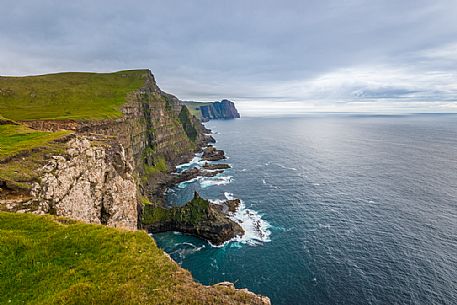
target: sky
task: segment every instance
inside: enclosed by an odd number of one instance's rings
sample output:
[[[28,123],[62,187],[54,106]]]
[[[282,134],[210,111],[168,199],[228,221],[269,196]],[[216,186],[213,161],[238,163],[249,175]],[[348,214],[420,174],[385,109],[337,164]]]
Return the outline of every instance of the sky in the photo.
[[[457,0],[306,0],[258,1],[250,0],[210,1],[196,0],[100,1],[0,0],[3,13],[0,19],[0,75],[31,75],[67,71],[84,71],[107,72],[129,69],[149,68],[153,73],[161,89],[173,94],[182,100],[211,101],[227,98],[234,101],[242,114],[249,115],[319,112],[376,112],[380,113],[413,112],[457,112]]]

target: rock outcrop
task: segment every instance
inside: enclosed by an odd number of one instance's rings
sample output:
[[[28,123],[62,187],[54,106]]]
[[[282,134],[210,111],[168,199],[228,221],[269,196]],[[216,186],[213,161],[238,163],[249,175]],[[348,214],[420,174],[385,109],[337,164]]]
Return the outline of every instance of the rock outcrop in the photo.
[[[223,170],[231,168],[232,167],[228,164],[224,163],[220,163],[210,164],[207,162],[205,162],[205,164],[203,166],[204,169],[209,170]]]
[[[219,150],[214,147],[215,146],[209,145],[204,149],[203,150],[202,159],[206,161],[216,161],[226,159],[225,154],[226,153],[222,150]]]
[[[240,118],[240,115],[235,107],[234,103],[225,99],[219,102],[214,102],[209,105],[203,105],[199,107],[201,112],[202,119],[206,121],[206,120],[217,119],[229,119]]]
[[[71,140],[68,144],[67,154],[63,156],[53,156],[42,170],[43,174],[40,183],[36,183],[32,190],[33,201],[38,208],[34,213],[49,213],[87,222],[131,229],[137,229],[138,210],[137,185],[133,175],[133,166],[127,161],[124,148],[119,144],[114,142],[107,146],[93,146],[87,137],[81,136]]]
[[[232,220],[225,214],[214,204],[202,198],[195,192],[194,198],[182,207],[176,207],[167,209],[162,207],[146,206],[143,215],[142,223],[147,230],[154,233],[169,231],[177,231],[202,237],[216,245],[220,245],[229,240],[237,236],[242,236],[244,232],[240,225]]]
[[[173,186],[182,182],[191,180],[200,177],[213,177],[224,172],[223,170],[212,170],[210,171],[206,170],[202,170],[198,168],[192,168],[173,176],[173,178],[170,182],[171,186]]]

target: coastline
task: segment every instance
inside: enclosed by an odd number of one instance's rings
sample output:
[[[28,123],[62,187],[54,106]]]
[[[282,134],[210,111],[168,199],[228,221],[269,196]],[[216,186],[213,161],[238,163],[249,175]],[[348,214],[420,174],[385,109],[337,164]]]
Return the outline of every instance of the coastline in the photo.
[[[215,145],[217,141],[213,136],[219,134],[213,132],[204,125],[206,131],[205,136],[211,138],[211,142],[202,143],[193,156],[188,156],[186,161],[175,166],[176,170],[170,174],[174,177],[191,170],[196,169],[200,174],[187,180],[168,184],[164,192],[164,198],[170,192],[174,192],[178,189],[184,190],[194,183],[199,184],[202,192],[209,187],[217,186],[221,187],[232,182],[234,178],[225,171],[232,169],[234,164],[224,162],[230,158],[223,152],[223,158],[215,160],[203,160],[204,151],[209,147],[219,150]],[[233,242],[237,242],[251,246],[259,245],[265,242],[269,242],[271,233],[270,229],[271,225],[263,219],[256,211],[246,207],[246,203],[240,198],[236,198],[233,193],[224,191],[224,199],[219,199],[207,198],[207,200],[216,207],[231,220],[239,225],[243,228],[244,234],[235,236],[218,244],[204,238],[212,247],[221,248]],[[236,207],[229,209],[226,204],[237,200]],[[183,206],[179,204],[166,202],[167,207]],[[214,177],[205,173],[219,171]],[[212,167],[223,168],[223,170],[207,169]],[[189,234],[201,238],[199,234]],[[185,234],[187,232],[180,232]]]

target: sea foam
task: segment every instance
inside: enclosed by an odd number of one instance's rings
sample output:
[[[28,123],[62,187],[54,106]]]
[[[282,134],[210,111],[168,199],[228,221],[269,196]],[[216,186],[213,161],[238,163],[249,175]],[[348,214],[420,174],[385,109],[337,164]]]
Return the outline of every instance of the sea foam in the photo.
[[[231,176],[223,176],[217,175],[213,177],[199,177],[197,178],[200,184],[201,188],[207,188],[211,186],[220,185],[225,185],[230,183],[233,181],[233,177]]]
[[[248,245],[253,246],[259,245],[265,242],[269,242],[270,240],[271,231],[270,230],[271,226],[268,222],[263,219],[259,213],[253,210],[246,207],[242,199],[236,212],[228,216],[233,220],[238,223],[242,227],[245,232],[244,236],[239,237],[239,236],[217,247],[222,247],[230,243],[230,242],[234,242]],[[233,193],[225,192],[224,195],[227,200],[232,200],[236,199]],[[214,199],[210,201],[217,204],[222,204],[225,200],[218,199]]]

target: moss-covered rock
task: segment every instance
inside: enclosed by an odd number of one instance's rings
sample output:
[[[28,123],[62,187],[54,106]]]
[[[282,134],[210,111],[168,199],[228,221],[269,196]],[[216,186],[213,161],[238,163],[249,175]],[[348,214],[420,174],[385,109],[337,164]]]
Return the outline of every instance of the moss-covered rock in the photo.
[[[191,119],[191,115],[187,107],[183,105],[181,109],[181,111],[179,115],[179,119],[186,133],[189,138],[190,139],[195,142],[197,138],[197,131],[193,124]]]
[[[214,244],[219,245],[237,236],[242,236],[244,232],[240,225],[232,220],[213,204],[207,200],[202,198],[195,192],[194,198],[189,202],[183,206],[179,207],[167,208],[149,205],[144,207],[142,223],[145,228],[154,233],[169,231],[179,231],[185,233],[194,235],[205,239]]]

